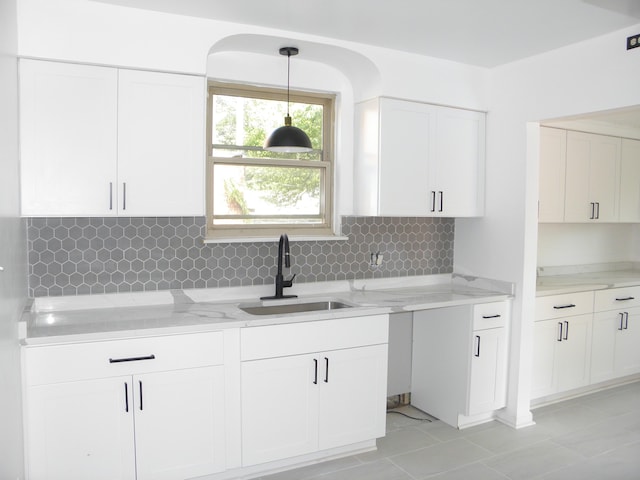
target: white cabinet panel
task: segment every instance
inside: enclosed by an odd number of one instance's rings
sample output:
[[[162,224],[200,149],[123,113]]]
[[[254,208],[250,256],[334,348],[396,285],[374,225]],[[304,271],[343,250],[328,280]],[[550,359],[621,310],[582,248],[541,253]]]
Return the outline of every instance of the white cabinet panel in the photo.
[[[287,458],[374,439],[385,434],[387,362],[387,345],[388,315],[367,317],[358,317],[358,321],[370,319],[374,325],[382,322],[385,328],[384,343],[360,346],[359,341],[368,342],[368,335],[353,337],[348,319],[269,326],[246,329],[241,341],[242,358],[255,358],[257,353],[255,340],[262,338],[264,343],[275,343],[273,349],[263,350],[262,355],[279,355],[272,358],[251,359],[242,362],[242,438],[244,467]],[[302,340],[302,348],[292,343],[290,354],[285,349],[287,342],[278,342],[277,337],[293,333]],[[321,346],[333,341],[339,349],[305,353],[299,353],[314,345],[314,336]],[[367,330],[366,323],[359,327]],[[345,345],[346,338],[352,345]]]
[[[103,379],[44,385],[31,387],[26,398],[25,422],[26,440],[27,476],[28,480],[85,480],[89,478],[99,480],[135,480],[134,427],[131,417],[133,408],[131,377],[114,377]]]
[[[566,180],[565,203],[565,222],[618,222],[618,192],[620,177],[620,138],[570,131],[567,134]]]
[[[485,118],[484,113],[440,107],[437,112],[435,161],[430,162],[432,168],[431,179],[436,199],[433,208],[443,216],[455,217],[480,216],[484,214],[484,166],[485,144]]]
[[[589,384],[590,380],[591,341],[592,335],[592,313],[545,320],[539,320],[534,323],[533,362],[531,393],[531,398],[537,398],[581,387]]]
[[[26,216],[198,216],[204,213],[204,125],[205,81],[202,77],[30,60],[21,60],[20,79],[22,194],[22,214]]]
[[[118,177],[120,214],[136,216],[197,216],[203,214],[204,136],[204,79],[200,77],[141,71],[119,70],[118,115]]]
[[[538,218],[539,222],[564,222],[566,163],[566,130],[544,127],[540,127],[540,161],[539,184],[539,203]]]
[[[372,346],[328,352],[320,356],[322,376],[319,380],[321,382],[319,408],[319,449],[326,449],[384,436],[385,432],[386,389],[387,369],[387,345]]]
[[[504,407],[506,403],[506,328],[494,328],[473,332],[474,343],[471,361],[471,367],[468,404],[466,414],[472,415],[498,409]]]
[[[621,166],[620,189],[620,222],[640,222],[640,140],[622,139],[621,150]]]
[[[133,377],[134,396],[137,480],[168,480],[194,477],[222,471],[225,467],[224,366],[217,366],[147,374]]]
[[[318,401],[317,360],[314,355],[299,355],[294,356],[242,362],[242,437],[243,467],[308,453],[317,450],[317,441],[318,423],[317,419]]]
[[[116,214],[117,103],[117,70],[110,68],[21,59],[20,64],[20,135],[22,214],[32,216],[46,215],[61,216],[107,216]]]
[[[479,216],[483,214],[484,200],[485,117],[483,113],[388,98],[379,98],[356,105],[356,145],[354,206],[357,214],[366,215],[414,216]]]
[[[208,361],[222,363],[222,355],[207,355],[205,346],[215,347],[216,332],[199,334],[155,337],[159,362],[154,364],[149,355],[137,356],[140,349],[146,352],[152,338],[77,344],[26,347],[24,352],[26,459],[29,480],[84,479],[88,478],[154,480],[177,480],[216,473],[225,469],[227,446],[225,410],[225,366],[199,366]],[[132,353],[136,356],[109,363],[109,352]],[[95,367],[94,378],[89,378],[86,368],[73,368],[70,359]],[[78,381],[60,381],[76,377]],[[57,373],[60,368],[71,373]],[[185,354],[184,346],[193,350]]]

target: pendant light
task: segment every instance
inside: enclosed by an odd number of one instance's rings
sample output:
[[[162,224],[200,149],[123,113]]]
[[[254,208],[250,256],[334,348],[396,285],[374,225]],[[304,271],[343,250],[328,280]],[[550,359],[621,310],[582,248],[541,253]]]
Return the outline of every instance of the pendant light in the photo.
[[[299,128],[292,126],[289,111],[289,88],[290,66],[290,57],[298,54],[299,50],[295,47],[284,47],[279,49],[279,54],[287,56],[287,114],[284,120],[284,125],[274,130],[267,139],[264,144],[264,149],[269,151],[280,152],[307,152],[312,150],[312,145],[310,140],[306,133]]]

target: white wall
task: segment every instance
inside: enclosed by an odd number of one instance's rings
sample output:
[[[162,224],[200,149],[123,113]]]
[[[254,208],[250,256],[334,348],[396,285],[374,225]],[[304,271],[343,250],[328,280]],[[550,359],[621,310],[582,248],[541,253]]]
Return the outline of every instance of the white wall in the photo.
[[[490,109],[488,117],[486,218],[481,220],[457,220],[456,225],[455,268],[460,271],[516,282],[511,349],[509,400],[505,420],[517,425],[527,424],[531,360],[531,345],[535,292],[537,233],[538,138],[536,121],[640,104],[640,90],[630,85],[628,80],[640,76],[640,49],[625,51],[625,39],[640,29],[638,25],[631,28],[497,68],[492,71],[490,86]]]
[[[538,230],[538,250],[537,263],[538,267],[581,265],[633,261],[636,255],[637,243],[635,237],[636,224],[540,224]]]
[[[26,292],[26,242],[23,222],[19,217],[19,176],[17,126],[17,59],[16,0],[1,0],[0,5],[0,106],[0,190],[0,266],[4,268],[0,273],[0,479],[14,480],[23,476],[23,466],[20,379],[20,361],[18,344],[17,321],[24,304]]]

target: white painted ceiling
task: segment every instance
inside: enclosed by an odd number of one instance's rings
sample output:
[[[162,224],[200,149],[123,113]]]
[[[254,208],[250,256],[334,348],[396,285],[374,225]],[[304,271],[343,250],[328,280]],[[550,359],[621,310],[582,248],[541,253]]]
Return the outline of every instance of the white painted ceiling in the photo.
[[[171,13],[274,28],[363,43],[426,55],[484,67],[493,67],[615,31],[640,23],[640,0],[97,0],[107,3]],[[625,38],[620,38],[621,48],[625,48]]]

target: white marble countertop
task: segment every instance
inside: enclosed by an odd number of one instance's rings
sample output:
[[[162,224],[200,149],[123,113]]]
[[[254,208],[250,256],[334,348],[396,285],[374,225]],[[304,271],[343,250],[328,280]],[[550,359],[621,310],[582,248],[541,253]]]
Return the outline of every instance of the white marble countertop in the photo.
[[[614,264],[543,268],[538,268],[537,289],[537,296],[544,296],[584,291],[633,286],[640,285],[640,271],[635,264],[623,262]]]
[[[185,333],[264,325],[409,311],[503,300],[511,296],[514,287],[508,283],[455,275],[429,275],[431,276],[372,280],[359,280],[300,284],[288,289],[284,293],[298,295],[297,299],[263,301],[266,304],[334,300],[344,301],[353,307],[327,311],[277,315],[252,315],[238,308],[245,303],[258,304],[260,296],[272,295],[273,285],[209,289],[175,290],[158,292],[64,297],[37,298],[23,316],[21,323],[21,342],[25,345],[34,345],[106,340],[144,336]]]

